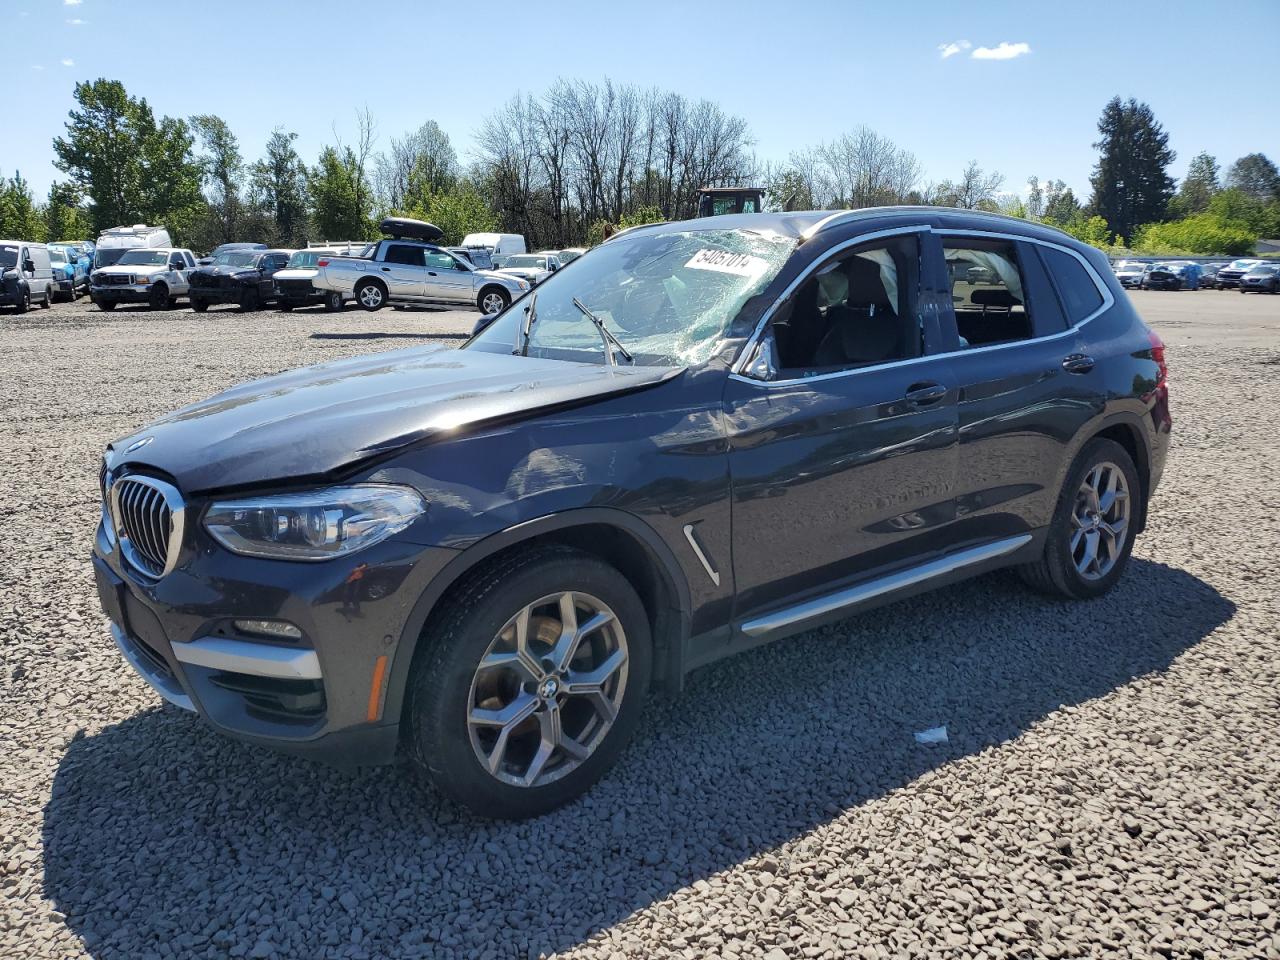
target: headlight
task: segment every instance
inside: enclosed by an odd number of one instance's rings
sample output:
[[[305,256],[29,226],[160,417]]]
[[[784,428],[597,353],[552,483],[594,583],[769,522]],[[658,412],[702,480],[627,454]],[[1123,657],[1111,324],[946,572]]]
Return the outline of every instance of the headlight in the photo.
[[[251,556],[314,562],[348,554],[380,542],[410,525],[426,508],[426,503],[414,489],[402,486],[368,484],[326,488],[307,492],[221,501],[210,505],[204,519],[205,528],[220,544],[235,553]]]
[[[523,290],[529,289],[530,285],[527,281],[517,279],[516,282],[518,289]]]

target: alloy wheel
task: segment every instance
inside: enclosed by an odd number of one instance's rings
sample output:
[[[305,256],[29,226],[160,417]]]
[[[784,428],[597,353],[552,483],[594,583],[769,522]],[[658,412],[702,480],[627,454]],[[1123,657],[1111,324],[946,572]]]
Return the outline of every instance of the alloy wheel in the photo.
[[[1125,545],[1130,517],[1130,495],[1124,472],[1113,462],[1096,463],[1086,475],[1077,492],[1072,515],[1072,531],[1070,546],[1073,563],[1078,573],[1087,580],[1100,580],[1111,571],[1121,556]]]
[[[491,292],[482,299],[482,306],[483,312],[487,315],[495,314],[503,310],[505,305],[503,296],[495,292]]]
[[[362,305],[368,309],[377,309],[382,305],[383,299],[383,295],[381,289],[374,284],[368,284],[360,290],[359,298]]]
[[[582,592],[568,591],[543,597],[512,615],[490,644],[475,670],[467,703],[467,725],[472,748],[483,769],[501,782],[520,787],[541,786],[564,777],[585,762],[603,742],[615,722],[625,694],[628,672],[628,645],[622,625],[611,609],[598,599]]]

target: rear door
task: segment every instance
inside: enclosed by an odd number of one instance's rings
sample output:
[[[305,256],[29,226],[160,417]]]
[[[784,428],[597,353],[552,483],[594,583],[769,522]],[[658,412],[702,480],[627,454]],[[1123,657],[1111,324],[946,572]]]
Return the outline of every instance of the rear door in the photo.
[[[421,299],[426,296],[427,271],[424,260],[425,248],[408,244],[391,242],[387,244],[384,255],[384,262],[380,269],[391,299]]]
[[[727,382],[724,407],[732,476],[733,556],[739,621],[791,607],[804,597],[900,565],[935,556],[949,544],[957,454],[956,390],[948,359],[938,356],[936,291],[922,286],[921,253],[930,236],[926,226],[836,249],[804,276],[773,313],[753,358]]]
[[[943,328],[955,351],[950,363],[958,386],[959,458],[956,486],[957,539],[974,540],[1020,535],[1048,524],[1055,508],[1067,448],[1079,429],[1103,410],[1104,397],[1076,327],[1110,303],[1111,296],[1078,256],[1068,249],[1016,237],[977,232],[940,231],[941,248],[951,279],[951,294],[944,303]],[[1051,281],[1049,264],[1071,278],[1071,289]],[[957,266],[978,267],[971,282]]]

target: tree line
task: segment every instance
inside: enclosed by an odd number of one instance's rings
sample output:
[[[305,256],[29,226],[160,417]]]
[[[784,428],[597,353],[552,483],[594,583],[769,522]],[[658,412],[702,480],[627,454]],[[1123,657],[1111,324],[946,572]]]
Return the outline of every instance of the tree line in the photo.
[[[1053,224],[1098,247],[1166,253],[1245,253],[1262,237],[1280,236],[1280,171],[1260,152],[1237,159],[1225,170],[1206,152],[1196,156],[1180,184],[1167,171],[1175,158],[1166,133],[1146,104],[1114,97],[1101,112],[1090,196],[1082,203],[1060,179],[1030,178],[1025,192],[1004,191],[1005,177],[972,161],[954,178],[931,181],[913,153],[866,127],[792,151],[784,162],[760,163],[748,122],[708,100],[610,81],[560,80],[540,94],[519,94],[481,121],[472,156],[466,164],[435,121],[389,139],[382,150],[375,118],[366,109],[356,114],[354,134],[346,139],[336,131],[311,165],[296,152],[296,134],[278,127],[258,160],[245,159],[233,130],[219,116],[158,117],[144,98],[131,97],[119,81],[78,82],[64,134],[52,141],[56,167],[65,175],[39,203],[20,174],[0,181],[0,235],[32,239],[74,239],[96,235],[107,227],[138,222],[164,224],[181,244],[203,251],[223,242],[251,239],[291,248],[309,241],[372,238],[381,217],[395,213],[430,220],[455,244],[468,232],[497,230],[524,234],[534,249],[597,242],[606,224],[621,225],[693,217],[701,186],[762,185],[774,209],[840,209],[892,204],[934,204],[993,211]]]

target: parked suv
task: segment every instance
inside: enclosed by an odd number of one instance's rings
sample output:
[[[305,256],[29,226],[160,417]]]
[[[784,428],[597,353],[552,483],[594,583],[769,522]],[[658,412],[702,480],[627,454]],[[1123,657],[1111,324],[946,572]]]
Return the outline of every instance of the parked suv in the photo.
[[[285,268],[294,251],[285,250],[233,249],[217,255],[212,263],[194,270],[190,276],[190,303],[195,312],[205,312],[211,304],[236,304],[244,311],[252,311],[277,300],[279,295],[274,282],[275,273]]]
[[[1266,261],[1252,258],[1242,258],[1231,262],[1217,271],[1214,278],[1214,287],[1219,290],[1239,287],[1243,276],[1253,267]]]
[[[916,207],[824,213],[758,213],[649,225],[617,235],[516,303],[457,351],[433,346],[341,360],[243,385],[164,417],[109,445],[101,468],[103,510],[92,553],[100,595],[122,654],[166,698],[233,736],[342,763],[390,763],[401,741],[419,769],[449,795],[487,815],[517,818],[547,811],[585,791],[618,757],[652,691],[678,691],[686,672],[723,656],[998,567],[1015,566],[1034,588],[1067,599],[1097,598],[1121,578],[1166,461],[1170,422],[1163,344],[1140,319],[1099,251],[1046,226],[974,211]],[[996,280],[978,287],[950,279],[948,261],[986,268]]]
[[[1241,278],[1239,287],[1240,293],[1251,292],[1268,292],[1272,294],[1280,293],[1280,263],[1270,263],[1262,262],[1251,267]]]
[[[179,297],[188,295],[190,273],[195,267],[195,258],[190,250],[183,248],[140,248],[128,249],[111,265],[94,270],[90,276],[90,295],[93,302],[103,311],[111,311],[121,302],[147,303],[154,310],[171,310]]]

